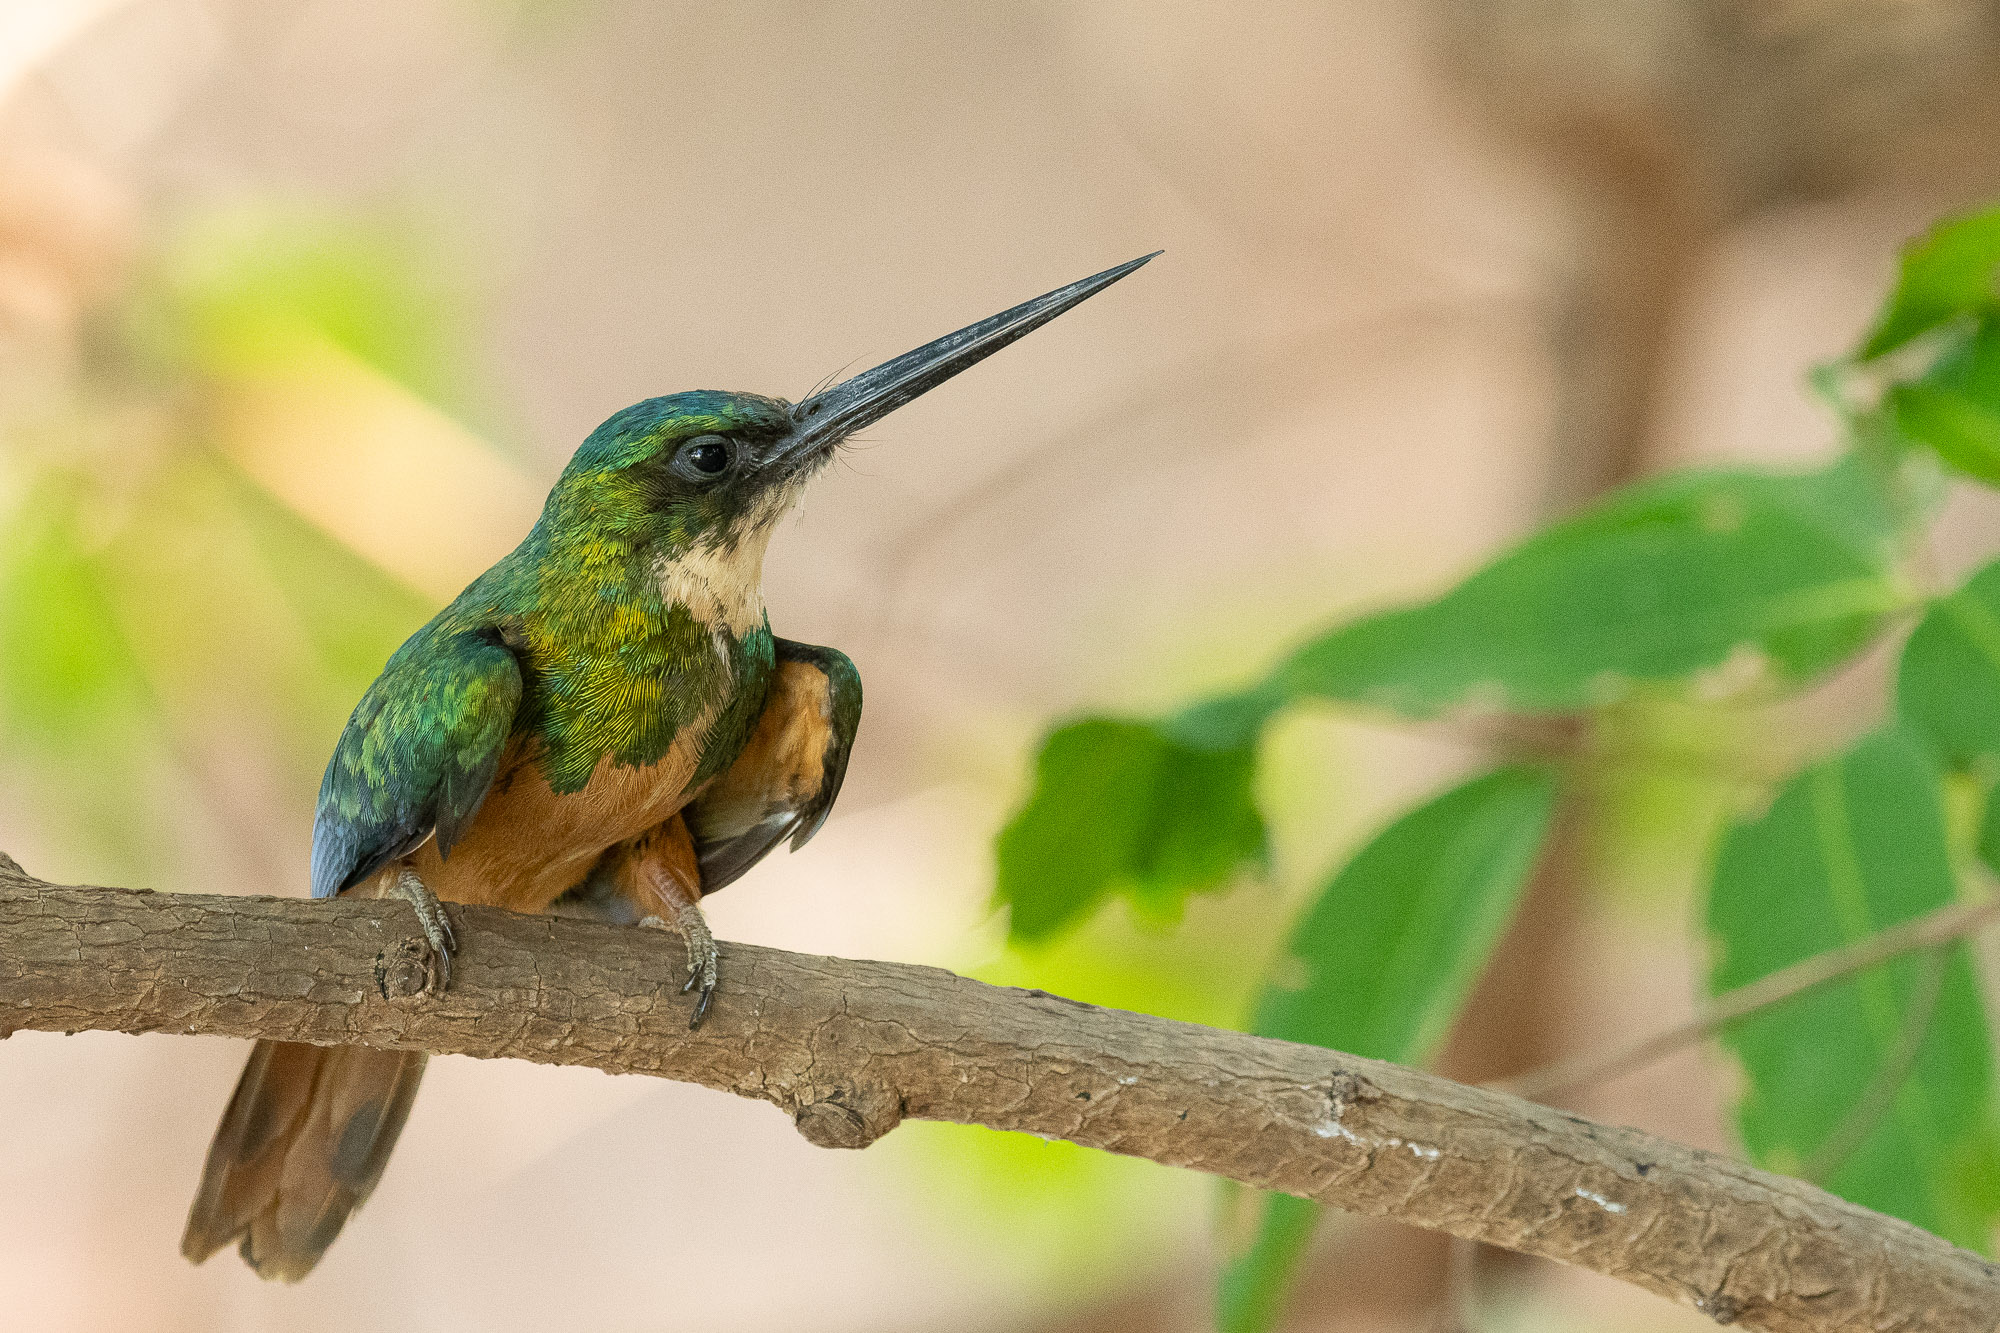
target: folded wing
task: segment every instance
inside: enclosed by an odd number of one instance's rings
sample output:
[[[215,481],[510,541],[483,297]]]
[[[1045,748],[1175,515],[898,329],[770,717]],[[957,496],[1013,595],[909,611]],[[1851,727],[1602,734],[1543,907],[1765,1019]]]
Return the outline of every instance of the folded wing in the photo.
[[[766,703],[751,736],[736,760],[683,812],[698,855],[704,893],[712,893],[736,879],[787,838],[794,850],[806,844],[824,821],[840,789],[862,709],[861,680],[850,659],[835,650],[777,639],[777,660]]]
[[[393,859],[412,852],[434,833],[444,854],[469,825],[489,789],[512,730],[522,694],[522,673],[512,651],[496,639],[474,631],[420,633],[400,649],[358,705],[339,741],[324,776],[315,817],[312,868],[312,896],[328,898],[368,878]]]

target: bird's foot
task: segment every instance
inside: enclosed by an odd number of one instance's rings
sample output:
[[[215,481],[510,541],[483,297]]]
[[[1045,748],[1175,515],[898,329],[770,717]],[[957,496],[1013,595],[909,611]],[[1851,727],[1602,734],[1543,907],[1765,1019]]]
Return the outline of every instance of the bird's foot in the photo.
[[[450,985],[452,960],[457,946],[452,926],[439,899],[413,870],[404,867],[393,879],[388,893],[411,903],[427,948],[425,963],[426,978],[422,993],[428,995],[440,994]]]
[[[691,903],[675,906],[672,919],[649,915],[638,922],[643,927],[668,930],[681,936],[688,952],[687,979],[681,988],[682,995],[698,989],[698,995],[689,1025],[690,1030],[699,1027],[709,1009],[718,979],[719,950],[699,907]]]

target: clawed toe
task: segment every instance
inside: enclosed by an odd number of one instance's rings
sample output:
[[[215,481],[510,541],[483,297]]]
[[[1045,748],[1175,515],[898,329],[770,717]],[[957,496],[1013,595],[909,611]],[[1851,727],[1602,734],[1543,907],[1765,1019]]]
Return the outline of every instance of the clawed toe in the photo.
[[[703,930],[698,941],[691,935],[689,939],[689,951],[688,976],[679,993],[684,995],[698,989],[698,994],[689,1025],[690,1031],[700,1026],[708,1011],[717,986],[718,972],[718,952],[712,938]]]
[[[719,951],[698,909],[689,905],[672,921],[656,915],[645,916],[638,923],[640,927],[672,931],[682,937],[688,952],[687,977],[678,992],[683,995],[699,990],[689,1025],[690,1030],[699,1027],[709,1010],[718,981]]]
[[[432,996],[441,994],[450,987],[452,967],[452,953],[447,949],[441,949],[427,940],[425,964],[426,979],[423,993]]]
[[[455,933],[440,901],[414,871],[405,869],[395,876],[389,892],[408,901],[413,909],[426,947],[424,995],[437,995],[448,989],[451,981],[453,957],[457,949]]]

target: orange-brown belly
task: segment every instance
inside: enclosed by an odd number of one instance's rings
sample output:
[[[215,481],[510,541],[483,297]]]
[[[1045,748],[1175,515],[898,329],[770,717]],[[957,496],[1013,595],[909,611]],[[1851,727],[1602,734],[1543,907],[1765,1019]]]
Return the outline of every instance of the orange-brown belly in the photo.
[[[417,872],[440,899],[533,912],[543,911],[561,894],[577,885],[604,851],[670,819],[695,794],[689,787],[698,763],[698,748],[690,741],[677,742],[663,759],[643,767],[614,765],[608,755],[601,759],[583,790],[559,796],[551,790],[535,761],[512,752],[504,757],[492,787],[473,822],[445,859],[439,856],[434,842],[427,843],[410,857]]]

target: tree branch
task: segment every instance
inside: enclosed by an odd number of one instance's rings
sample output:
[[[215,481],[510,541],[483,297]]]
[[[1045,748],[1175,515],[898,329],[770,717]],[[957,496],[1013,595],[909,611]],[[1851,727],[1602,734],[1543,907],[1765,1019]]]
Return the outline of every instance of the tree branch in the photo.
[[[1933,1333],[1993,1333],[2000,1328],[2000,1267],[1915,1228],[1839,1200],[1812,1186],[1623,1128],[1606,1126],[1394,1065],[974,982],[937,969],[725,945],[715,1009],[694,1033],[677,986],[682,951],[667,934],[451,905],[462,948],[447,995],[420,997],[421,946],[410,909],[396,901],[302,901],[49,886],[0,861],[0,1028],[202,1033],[518,1058],[675,1078],[776,1103],[816,1145],[861,1148],[909,1116],[1032,1133],[1209,1173],[1603,1272],[1702,1309],[1721,1322],[1784,1333],[1923,1328]]]

